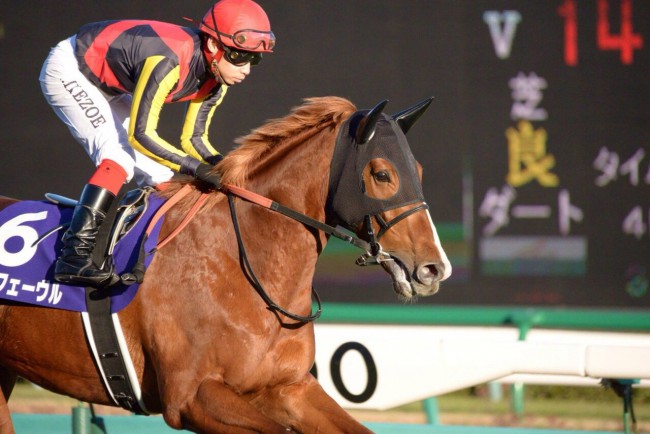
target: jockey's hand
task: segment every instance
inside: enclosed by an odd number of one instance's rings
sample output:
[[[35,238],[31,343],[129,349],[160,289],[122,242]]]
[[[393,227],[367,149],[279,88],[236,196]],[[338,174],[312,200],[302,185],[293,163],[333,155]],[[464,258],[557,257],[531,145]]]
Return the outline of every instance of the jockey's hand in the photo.
[[[216,189],[220,189],[222,185],[220,175],[218,171],[213,166],[209,164],[201,163],[196,170],[195,175],[196,178],[208,183],[212,184]]]
[[[210,157],[204,159],[210,164],[216,166],[219,162],[223,160],[223,158],[224,158],[222,154],[217,154]]]

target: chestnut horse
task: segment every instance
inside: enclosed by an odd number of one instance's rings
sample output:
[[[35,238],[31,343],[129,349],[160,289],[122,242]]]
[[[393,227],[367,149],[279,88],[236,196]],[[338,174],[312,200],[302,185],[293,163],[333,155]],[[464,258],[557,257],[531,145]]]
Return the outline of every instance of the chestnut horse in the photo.
[[[239,145],[218,165],[225,187],[220,192],[189,178],[174,179],[162,193],[167,198],[188,185],[191,192],[166,213],[159,240],[174,230],[200,196],[208,197],[199,212],[170,242],[157,251],[132,302],[119,312],[119,319],[141,391],[141,401],[149,413],[161,413],[170,427],[204,433],[370,433],[325,393],[311,373],[315,350],[312,308],[312,282],[318,257],[330,235],[266,207],[242,199],[231,200],[238,185],[329,227],[341,225],[370,248],[362,260],[380,263],[391,275],[395,291],[403,300],[434,294],[452,271],[421,193],[421,169],[410,153],[404,134],[427,107],[429,100],[390,117],[382,112],[385,102],[371,110],[358,111],[350,101],[337,97],[310,98],[285,117],[271,121],[237,141]],[[98,374],[77,312],[4,302],[0,308],[0,433],[13,433],[7,402],[18,375],[53,392],[91,403],[115,405]],[[0,210],[16,200],[5,198],[0,200]],[[397,152],[387,150],[402,144]]]

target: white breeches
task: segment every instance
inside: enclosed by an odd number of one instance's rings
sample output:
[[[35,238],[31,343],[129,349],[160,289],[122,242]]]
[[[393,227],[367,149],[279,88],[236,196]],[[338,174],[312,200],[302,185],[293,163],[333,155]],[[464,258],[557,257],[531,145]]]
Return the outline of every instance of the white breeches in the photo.
[[[173,171],[133,149],[128,140],[128,131],[132,98],[130,94],[111,96],[104,93],[81,73],[74,52],[76,39],[72,37],[61,42],[51,50],[42,68],[39,79],[44,96],[56,114],[67,126],[75,139],[81,144],[97,167],[104,159],[109,159],[121,165],[127,173],[127,182],[134,177],[138,185],[155,185],[169,180],[173,176]]]

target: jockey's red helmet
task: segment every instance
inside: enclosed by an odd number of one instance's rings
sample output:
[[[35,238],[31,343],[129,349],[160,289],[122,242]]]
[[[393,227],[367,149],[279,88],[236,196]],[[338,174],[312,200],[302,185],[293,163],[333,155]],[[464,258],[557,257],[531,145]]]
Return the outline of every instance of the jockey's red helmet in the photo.
[[[251,0],[220,0],[211,7],[207,12],[200,23],[199,30],[215,38],[223,44],[235,49],[256,52],[272,52],[275,45],[275,37],[270,27],[270,23],[267,15],[260,5]]]

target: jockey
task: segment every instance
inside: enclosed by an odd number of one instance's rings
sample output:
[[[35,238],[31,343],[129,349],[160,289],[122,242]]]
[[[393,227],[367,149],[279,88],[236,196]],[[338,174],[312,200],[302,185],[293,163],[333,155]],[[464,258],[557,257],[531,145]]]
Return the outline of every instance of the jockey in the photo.
[[[99,227],[123,184],[134,178],[138,185],[156,185],[170,179],[175,172],[191,175],[219,187],[219,176],[210,169],[223,158],[208,140],[208,131],[213,114],[225,95],[228,87],[242,82],[251,72],[251,66],[259,64],[264,53],[272,52],[275,41],[266,12],[253,0],[220,0],[210,8],[196,29],[156,21],[122,20],[86,24],[75,35],[61,42],[52,49],[41,70],[40,83],[46,100],[98,167],[83,190],[69,227],[63,237],[64,246],[55,268],[55,279],[59,281],[102,286],[117,283],[111,264],[100,269],[94,265],[91,257]],[[163,103],[186,102],[187,106],[181,136],[181,150],[157,135],[157,127]]]

